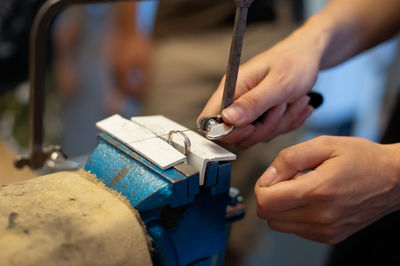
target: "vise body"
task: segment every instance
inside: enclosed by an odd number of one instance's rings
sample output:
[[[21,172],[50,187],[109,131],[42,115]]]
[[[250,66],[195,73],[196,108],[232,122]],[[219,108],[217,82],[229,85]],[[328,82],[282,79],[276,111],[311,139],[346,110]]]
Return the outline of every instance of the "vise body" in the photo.
[[[110,188],[119,192],[126,197],[132,206],[138,210],[148,233],[153,240],[153,261],[155,265],[223,265],[225,249],[231,222],[243,216],[243,211],[227,215],[227,208],[237,205],[239,197],[237,190],[230,189],[231,164],[227,161],[236,159],[235,155],[195,133],[161,116],[139,117],[128,120],[116,115],[96,123],[103,132],[98,135],[98,145],[90,156],[85,169],[95,175]],[[186,147],[186,155],[176,150],[183,147],[171,135],[172,128],[188,136],[190,147]]]

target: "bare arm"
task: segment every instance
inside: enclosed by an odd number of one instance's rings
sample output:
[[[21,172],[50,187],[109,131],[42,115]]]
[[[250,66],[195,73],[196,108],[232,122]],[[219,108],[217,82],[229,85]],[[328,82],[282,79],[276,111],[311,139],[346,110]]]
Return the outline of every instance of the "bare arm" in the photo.
[[[398,30],[400,26],[400,1],[396,0],[333,0],[322,11],[310,18],[304,27],[309,27],[318,31],[325,43],[321,59],[320,68],[323,69],[331,67],[338,64],[359,53],[393,36]]]
[[[332,0],[322,11],[308,19],[304,25],[270,49],[260,54],[241,66],[239,72],[234,103],[223,111],[222,115],[225,121],[236,126],[234,132],[223,141],[234,144],[241,148],[246,148],[258,142],[267,141],[278,135],[299,127],[312,113],[313,109],[308,103],[309,99],[306,95],[311,89],[315,82],[319,70],[334,66],[384,40],[392,36],[400,26],[400,0]],[[223,79],[218,88],[207,104],[200,116],[214,115],[218,112],[222,97]]]

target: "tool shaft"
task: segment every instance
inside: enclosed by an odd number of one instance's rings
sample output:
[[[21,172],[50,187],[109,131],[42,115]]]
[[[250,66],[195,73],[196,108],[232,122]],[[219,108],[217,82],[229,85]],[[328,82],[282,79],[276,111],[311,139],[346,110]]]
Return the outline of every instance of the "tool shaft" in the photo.
[[[248,11],[248,7],[246,4],[245,6],[238,4],[236,8],[236,12],[233,33],[229,58],[227,69],[223,95],[221,106],[220,113],[227,107],[233,103],[234,99],[237,79],[243,43],[246,25],[247,15]]]

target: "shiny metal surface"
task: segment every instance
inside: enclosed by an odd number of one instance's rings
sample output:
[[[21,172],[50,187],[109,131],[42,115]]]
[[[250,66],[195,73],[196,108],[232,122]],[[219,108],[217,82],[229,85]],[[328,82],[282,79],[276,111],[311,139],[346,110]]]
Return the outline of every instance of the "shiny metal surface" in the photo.
[[[235,126],[224,124],[226,123],[215,123],[208,131],[206,135],[207,138],[211,140],[214,140],[219,139],[229,134],[233,131],[234,127]]]

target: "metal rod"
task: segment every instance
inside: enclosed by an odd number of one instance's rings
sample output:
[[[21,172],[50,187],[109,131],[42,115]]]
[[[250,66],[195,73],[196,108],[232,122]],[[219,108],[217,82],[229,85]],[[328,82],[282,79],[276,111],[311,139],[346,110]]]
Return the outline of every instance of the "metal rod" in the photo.
[[[46,64],[47,40],[52,22],[56,16],[68,7],[79,4],[101,3],[110,2],[119,2],[119,0],[48,0],[42,5],[37,14],[33,23],[30,35],[30,54],[29,69],[30,91],[30,109],[29,113],[30,127],[30,153],[29,157],[21,157],[15,161],[16,167],[20,168],[26,165],[34,169],[41,168],[51,151],[43,147],[44,132],[43,121],[45,102],[45,84]],[[142,1],[140,0],[129,0],[132,1]]]
[[[220,109],[220,114],[227,107],[233,103],[235,94],[236,85],[241,56],[244,37],[246,25],[247,16],[248,12],[248,8],[251,4],[253,0],[235,0],[236,8],[236,12],[233,33],[230,52],[227,68],[223,96]]]

